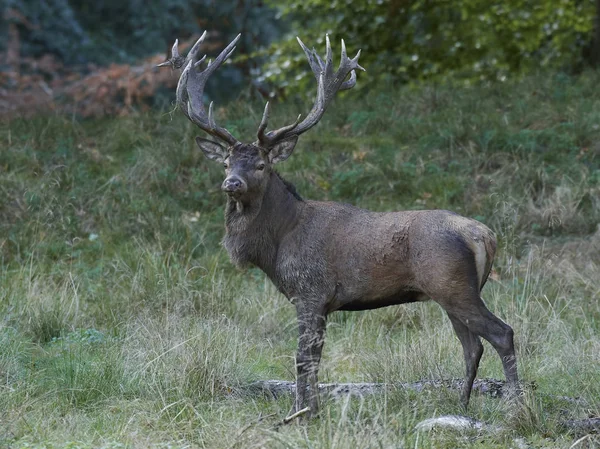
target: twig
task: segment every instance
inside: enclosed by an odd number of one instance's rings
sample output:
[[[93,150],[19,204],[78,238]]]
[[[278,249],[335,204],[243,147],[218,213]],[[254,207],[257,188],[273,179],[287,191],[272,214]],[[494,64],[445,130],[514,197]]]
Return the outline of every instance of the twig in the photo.
[[[287,424],[291,422],[293,420],[309,412],[310,412],[310,407],[305,407],[305,408],[298,411],[284,418],[282,422],[283,424]]]
[[[569,448],[569,449],[573,449],[574,448],[580,443],[590,438],[590,434],[588,434],[584,436],[575,441]]]

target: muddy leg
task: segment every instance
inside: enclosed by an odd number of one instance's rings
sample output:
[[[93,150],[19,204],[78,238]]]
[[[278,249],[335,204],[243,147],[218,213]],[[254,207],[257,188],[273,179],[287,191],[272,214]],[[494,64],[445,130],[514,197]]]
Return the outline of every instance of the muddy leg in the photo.
[[[307,303],[302,303],[298,300],[297,307],[299,330],[299,340],[298,351],[296,359],[297,379],[296,401],[295,402],[294,411],[298,411],[309,405],[311,416],[316,416],[319,408],[318,371],[324,340],[326,320],[324,315],[319,308],[313,307],[307,307]],[[310,394],[307,390],[307,382],[310,386]]]
[[[480,360],[483,353],[483,346],[479,337],[471,332],[459,319],[448,313],[454,329],[462,345],[466,367],[466,374],[460,399],[463,406],[466,409],[468,405],[473,385],[477,372]]]
[[[502,361],[504,372],[506,377],[509,396],[513,397],[520,394],[520,389],[517,372],[517,366],[512,328],[494,315],[486,308],[479,297],[471,307],[465,308],[457,316],[462,323],[466,325],[471,332],[484,338],[492,345],[499,355]]]

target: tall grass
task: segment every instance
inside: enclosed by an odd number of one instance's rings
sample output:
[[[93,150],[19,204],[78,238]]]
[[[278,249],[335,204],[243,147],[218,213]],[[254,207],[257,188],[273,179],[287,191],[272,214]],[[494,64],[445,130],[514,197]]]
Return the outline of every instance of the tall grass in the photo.
[[[435,390],[418,393],[399,390],[364,398],[350,397],[325,402],[321,418],[305,425],[277,426],[292,404],[292,397],[266,398],[246,394],[242,386],[259,379],[293,379],[297,328],[293,309],[258,269],[234,270],[221,247],[223,199],[219,189],[221,169],[203,158],[193,145],[194,128],[180,115],[163,113],[81,122],[60,115],[0,123],[0,350],[0,445],[15,447],[436,447],[508,447],[518,435],[535,447],[568,447],[583,435],[569,434],[559,425],[562,420],[600,414],[600,95],[597,74],[586,74],[576,79],[553,74],[513,83],[467,89],[431,88],[374,92],[360,100],[348,95],[333,104],[320,125],[305,136],[281,172],[306,198],[345,201],[376,210],[447,208],[479,219],[496,231],[500,244],[495,269],[483,295],[488,307],[514,327],[521,378],[534,385],[519,413],[502,401],[475,395],[468,414],[503,428],[492,435],[415,432],[414,425],[424,418],[447,413],[462,414],[457,393]],[[330,316],[320,377],[322,381],[402,382],[427,378],[463,377],[462,348],[442,310],[435,303],[422,303],[358,313],[340,312]],[[250,139],[260,118],[260,105],[240,103],[218,111],[220,122]],[[479,377],[503,377],[500,360],[486,342]],[[283,123],[307,105],[275,105],[275,124]],[[600,445],[593,435],[576,444]],[[583,398],[577,403],[563,397]]]

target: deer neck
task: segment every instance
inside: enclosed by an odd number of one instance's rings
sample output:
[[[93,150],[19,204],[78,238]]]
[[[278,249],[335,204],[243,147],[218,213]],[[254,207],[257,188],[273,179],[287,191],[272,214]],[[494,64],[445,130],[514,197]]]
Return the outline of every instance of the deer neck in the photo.
[[[263,194],[248,203],[243,203],[228,197],[225,215],[226,233],[223,243],[232,261],[239,266],[254,264],[263,270],[272,280],[275,272],[275,262],[279,245],[284,236],[294,228],[298,221],[299,212],[302,202],[296,197],[277,173],[272,172]]]

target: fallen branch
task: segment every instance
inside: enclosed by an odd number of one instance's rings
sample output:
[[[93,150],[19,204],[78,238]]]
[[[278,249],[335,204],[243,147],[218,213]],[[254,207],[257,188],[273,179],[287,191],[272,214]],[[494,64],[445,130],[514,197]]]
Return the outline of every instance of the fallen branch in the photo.
[[[406,390],[420,392],[430,389],[447,389],[461,391],[463,379],[446,379],[444,380],[426,380],[388,384],[380,383],[329,383],[319,384],[319,393],[334,398],[350,395],[362,396],[396,390]],[[462,430],[469,429],[482,431],[491,430],[497,431],[502,429],[467,417],[457,416],[444,416],[423,421],[417,426],[419,430],[430,430],[435,427],[444,427]],[[276,399],[282,395],[294,395],[296,391],[296,384],[291,381],[267,380],[252,383],[243,388],[245,393],[266,395]],[[576,433],[600,433],[600,418],[596,417],[566,420],[559,424],[566,430]],[[495,398],[503,397],[505,382],[496,379],[484,378],[475,380],[473,387],[473,393],[486,395]],[[582,398],[572,398],[564,396],[545,395],[555,399],[581,405],[590,403]],[[286,424],[292,420],[308,412],[309,407],[285,418],[281,423]],[[535,384],[529,384],[524,387],[534,389]]]
[[[390,384],[378,383],[331,383],[319,384],[319,393],[332,397],[338,397],[348,395],[354,395],[361,396],[399,389],[421,392],[427,389],[438,389],[442,388],[459,391],[462,389],[463,380],[459,379],[447,379],[445,380],[423,380],[415,382],[407,382]],[[265,381],[258,381],[251,384],[243,389],[253,394],[265,394],[270,396],[276,398],[282,395],[294,395],[297,387],[293,381],[267,380]],[[504,381],[493,379],[486,378],[482,379],[476,379],[473,386],[473,392],[490,396],[496,398],[502,397],[503,393]]]
[[[578,419],[567,420],[562,422],[561,426],[568,430],[570,430],[579,433],[600,433],[600,420],[599,416],[594,418]]]

